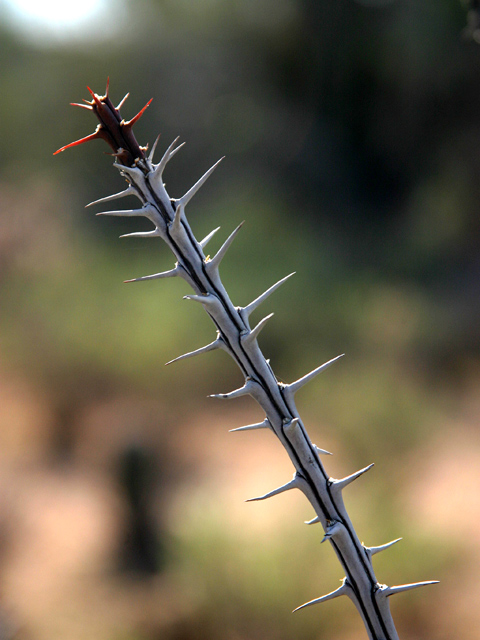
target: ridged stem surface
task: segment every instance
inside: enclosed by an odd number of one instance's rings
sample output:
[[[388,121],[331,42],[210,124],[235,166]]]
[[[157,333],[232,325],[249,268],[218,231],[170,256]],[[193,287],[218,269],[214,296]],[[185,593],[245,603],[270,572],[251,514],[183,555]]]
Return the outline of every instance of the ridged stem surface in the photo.
[[[174,254],[177,262],[172,270],[135,279],[139,281],[169,277],[181,277],[191,285],[194,294],[185,297],[201,304],[214,323],[217,331],[217,338],[207,346],[175,359],[181,359],[219,348],[228,352],[238,365],[245,379],[244,386],[232,392],[213,396],[227,400],[250,394],[259,404],[267,415],[262,423],[239,428],[245,430],[264,428],[272,430],[286,450],[295,469],[294,477],[283,486],[253,500],[262,500],[291,489],[300,489],[313,506],[316,516],[309,524],[320,523],[324,531],[323,541],[328,540],[343,568],[345,576],[340,589],[307,603],[300,608],[344,595],[351,598],[362,618],[370,640],[399,640],[387,601],[390,595],[434,582],[433,581],[390,587],[378,583],[372,565],[372,555],[389,547],[397,540],[378,547],[365,547],[359,540],[345,508],[342,496],[342,490],[373,465],[338,481],[328,476],[320,459],[321,450],[312,444],[295,406],[294,395],[302,387],[338,359],[333,359],[291,384],[278,382],[270,365],[261,352],[257,338],[270,316],[263,319],[252,330],[248,317],[288,276],[272,287],[246,307],[237,307],[233,305],[222,283],[219,272],[219,265],[240,227],[235,230],[212,259],[206,257],[203,250],[214,231],[201,242],[197,241],[187,221],[184,208],[214,170],[216,164],[180,199],[174,200],[167,194],[163,181],[163,172],[167,164],[180,147],[172,143],[158,164],[153,163],[153,150],[148,158],[134,138],[130,129],[146,108],[126,124],[109,99],[107,94],[102,97],[92,93],[93,101],[86,107],[94,111],[101,122],[95,133],[79,142],[96,137],[104,139],[116,151],[117,161],[115,165],[129,183],[126,190],[96,202],[105,202],[132,195],[141,200],[141,208],[126,210],[107,211],[96,214],[129,217],[146,217],[154,224],[153,231],[129,234],[129,236],[162,238]]]

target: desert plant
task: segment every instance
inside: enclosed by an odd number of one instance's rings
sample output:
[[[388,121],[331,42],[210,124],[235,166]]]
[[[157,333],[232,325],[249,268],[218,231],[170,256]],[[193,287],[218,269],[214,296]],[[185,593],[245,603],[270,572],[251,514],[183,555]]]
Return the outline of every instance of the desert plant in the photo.
[[[107,85],[105,96],[99,96],[89,89],[92,100],[78,105],[93,112],[100,122],[94,133],[59,149],[56,153],[89,140],[101,138],[112,148],[115,159],[114,165],[129,184],[125,190],[90,203],[94,205],[133,195],[141,201],[140,208],[100,212],[96,215],[148,218],[154,226],[153,230],[127,235],[145,238],[158,237],[164,240],[175,255],[177,262],[171,270],[138,278],[128,282],[137,282],[162,278],[179,277],[187,281],[195,293],[184,298],[201,304],[216,326],[217,336],[210,344],[180,356],[172,362],[218,349],[226,351],[236,362],[245,378],[244,386],[231,392],[211,396],[222,399],[234,399],[248,394],[257,401],[266,414],[264,422],[240,427],[234,431],[269,429],[276,435],[286,450],[295,468],[293,478],[282,486],[251,500],[263,500],[292,489],[299,489],[313,505],[316,515],[308,524],[321,524],[324,530],[323,542],[329,540],[346,574],[341,586],[333,592],[299,606],[295,611],[316,603],[320,603],[344,595],[351,599],[361,615],[369,637],[373,640],[394,640],[398,638],[387,599],[392,595],[436,582],[432,581],[396,586],[387,586],[377,581],[372,564],[372,555],[391,547],[397,540],[378,546],[366,547],[359,540],[344,505],[342,493],[347,486],[370,469],[373,464],[342,479],[332,479],[326,472],[320,458],[326,452],[312,444],[295,406],[295,393],[341,357],[337,356],[294,382],[285,384],[278,381],[268,361],[263,357],[257,338],[272,314],[268,315],[251,329],[249,315],[293,274],[284,277],[245,307],[237,307],[233,305],[222,283],[219,272],[220,264],[242,225],[233,231],[213,258],[206,257],[203,250],[217,229],[198,242],[194,236],[186,218],[185,208],[221,161],[215,164],[179,199],[169,197],[163,182],[163,173],[167,164],[182,146],[177,144],[178,138],[171,143],[158,163],[153,160],[158,138],[150,153],[136,141],[132,129],[151,101],[132,120],[124,121],[120,113],[125,97],[116,108],[110,99]]]

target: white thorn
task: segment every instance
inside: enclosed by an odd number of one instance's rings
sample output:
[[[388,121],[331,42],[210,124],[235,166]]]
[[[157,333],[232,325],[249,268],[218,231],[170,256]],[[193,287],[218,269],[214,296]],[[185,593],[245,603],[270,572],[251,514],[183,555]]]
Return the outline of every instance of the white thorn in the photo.
[[[254,430],[262,429],[271,427],[269,420],[266,418],[263,422],[259,423],[252,424],[244,426],[229,430],[231,432],[236,432]]]
[[[382,589],[381,588],[381,592],[387,597],[410,590],[421,587],[439,583],[438,579],[431,581],[427,581],[415,583],[401,585],[389,587],[384,585]]]
[[[299,483],[298,478],[295,474],[293,479],[280,487],[269,492],[261,496],[246,500],[246,502],[259,501],[267,499],[274,496],[290,490],[299,488]]]
[[[156,139],[149,154],[148,159],[150,163],[153,163],[153,159],[155,151],[161,136],[159,134]]]
[[[143,281],[179,276],[181,271],[180,267],[177,265],[175,268],[168,271],[158,273],[124,281],[124,283],[138,282]]]
[[[203,250],[204,247],[205,248],[208,243],[219,229],[221,228],[219,227],[217,227],[217,228],[213,230],[199,243]]]
[[[244,386],[231,392],[224,394],[212,394],[207,397],[219,399],[235,399],[247,395],[251,395],[252,387],[253,389],[254,383],[248,378]]]
[[[121,235],[120,238],[149,238],[161,236],[161,231],[157,228],[152,231],[146,232],[138,232]]]
[[[135,188],[130,184],[126,189],[118,193],[98,199],[89,203],[89,204],[85,205],[85,208],[90,207],[94,205],[111,201],[130,195],[135,195],[139,198],[139,195]]]
[[[170,151],[169,157],[167,162],[171,160],[177,153],[186,143],[184,142],[180,144],[175,148]],[[178,136],[177,139],[178,141]]]
[[[304,608],[315,604],[319,604],[338,597],[345,595],[349,596],[349,588],[344,578],[343,584],[336,590],[319,598],[310,601],[296,608],[293,612],[299,611]]]
[[[178,201],[177,204],[173,220],[170,224],[170,229],[173,234],[178,235],[181,228],[181,224],[182,216],[184,212],[184,206]]]
[[[335,491],[341,491],[347,486],[369,470],[374,466],[374,462],[366,467],[342,479],[333,479],[332,485],[332,489],[335,489]]]
[[[143,207],[138,209],[124,210],[117,210],[100,212],[95,214],[97,216],[106,216],[129,217],[148,217],[146,214],[146,210],[151,208],[147,206],[148,207]]]
[[[242,309],[243,314],[247,317],[265,300],[288,279],[296,273],[292,271],[292,273],[283,278],[273,285],[248,305]]]
[[[340,532],[344,527],[339,521],[336,521],[326,529],[325,534],[321,542],[322,543],[329,539]]]
[[[345,354],[341,354],[320,366],[296,381],[288,385],[285,385],[284,389],[289,394],[293,396],[297,391],[330,366]]]
[[[315,445],[313,445],[318,454],[323,455],[333,455],[332,453],[328,451],[321,448],[314,444]]]
[[[155,179],[161,179],[164,170],[168,162],[183,145],[185,143],[180,144],[174,151],[174,147],[180,137],[176,137],[166,150],[163,156],[158,164],[154,166],[153,175]]]
[[[205,295],[187,295],[182,298],[188,300],[192,300],[198,302],[202,304],[207,308],[213,308],[211,309],[217,308],[220,303],[218,298],[215,294],[208,293]]]
[[[128,176],[132,176],[137,177],[135,176],[143,175],[141,171],[136,167],[131,167],[124,165],[115,162],[113,166],[119,170],[121,174],[127,175]]]
[[[218,338],[211,343],[205,346],[191,352],[182,355],[166,363],[167,366],[175,362],[198,355],[214,350],[222,348],[224,344],[222,338]]]
[[[192,295],[194,294],[186,295],[182,299],[188,300],[192,300],[197,302],[201,302],[203,304],[208,304],[208,298],[212,295],[208,293],[205,295]]]
[[[379,546],[371,547],[365,547],[366,551],[372,556],[376,554],[389,548],[398,542],[402,540],[402,538],[399,538]]]
[[[245,222],[241,222],[238,226],[230,235],[225,241],[218,251],[212,259],[205,262],[205,266],[207,270],[211,273],[213,271],[217,272],[219,266],[221,262],[225,256],[235,237]]]
[[[95,215],[100,216],[106,216],[129,217],[144,217],[150,220],[154,224],[156,225],[156,220],[158,217],[158,211],[150,204],[145,204],[142,208],[129,210],[119,210],[100,212]]]
[[[286,424],[285,424],[283,428],[285,435],[291,436],[296,430],[300,428],[300,424],[299,418],[294,418],[291,420]]]
[[[313,518],[313,519],[303,522],[307,525],[311,525],[319,523],[321,523],[321,520],[319,516],[318,515]]]
[[[222,157],[183,195],[177,202],[181,202],[185,207],[191,199],[196,193],[203,185],[213,172],[218,165],[223,159]]]
[[[242,338],[242,344],[250,344],[256,340],[261,331],[264,327],[268,321],[268,320],[275,314],[271,313],[259,322],[254,329],[253,329],[247,334]]]

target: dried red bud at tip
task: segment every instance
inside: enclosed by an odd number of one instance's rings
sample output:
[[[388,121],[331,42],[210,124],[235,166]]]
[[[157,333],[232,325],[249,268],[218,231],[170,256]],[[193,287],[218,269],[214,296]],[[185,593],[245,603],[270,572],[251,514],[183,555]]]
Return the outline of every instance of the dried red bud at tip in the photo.
[[[54,155],[63,151],[68,148],[76,146],[93,139],[103,139],[113,151],[113,155],[117,158],[117,162],[126,166],[135,166],[137,159],[145,159],[144,150],[137,142],[132,130],[133,125],[137,122],[151,103],[151,99],[130,121],[124,122],[119,110],[128,96],[128,93],[116,108],[109,98],[109,80],[108,78],[105,96],[98,96],[88,86],[87,88],[92,97],[92,101],[84,100],[85,104],[71,103],[72,105],[81,107],[94,112],[100,123],[94,133],[69,144],[57,150]]]

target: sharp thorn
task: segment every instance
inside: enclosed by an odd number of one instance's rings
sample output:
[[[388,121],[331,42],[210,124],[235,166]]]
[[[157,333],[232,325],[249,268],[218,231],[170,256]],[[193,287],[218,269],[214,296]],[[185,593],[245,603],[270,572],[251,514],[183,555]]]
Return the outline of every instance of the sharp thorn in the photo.
[[[242,342],[244,344],[250,344],[256,340],[261,331],[265,326],[268,320],[275,314],[271,313],[260,321],[256,326],[256,327],[243,337]]]
[[[119,103],[116,108],[117,111],[119,111],[123,106],[125,102],[129,96],[129,92],[128,91]]]
[[[220,228],[221,227],[217,227],[217,228],[213,230],[202,240],[199,243],[203,250],[204,247],[205,248],[208,243]]]
[[[225,256],[235,237],[245,222],[241,222],[238,226],[230,235],[226,240],[214,257],[210,260],[206,260],[205,264],[207,269],[211,272],[214,271],[218,271],[218,267]]]
[[[153,100],[153,98],[147,102],[147,103],[132,119],[128,121],[123,123],[124,128],[125,127],[132,128],[135,123],[139,120],[145,111],[150,105]]]
[[[118,210],[99,212],[94,215],[98,216],[105,216],[128,217],[147,217],[145,208],[138,208],[140,209],[122,210]]]
[[[285,435],[292,435],[296,429],[300,428],[300,424],[299,418],[294,418],[291,420],[286,424],[285,424],[283,428]]]
[[[67,149],[82,144],[91,140],[97,139],[100,138],[100,137],[97,130],[95,132],[75,141],[64,146],[55,151],[53,155],[57,155],[58,153],[62,152]]]
[[[287,483],[261,496],[253,498],[246,500],[246,502],[261,501],[277,495],[289,490],[299,488],[298,480],[296,474],[293,479]]]
[[[389,548],[398,542],[402,540],[402,538],[399,538],[379,546],[371,547],[365,547],[365,548],[369,554],[373,556],[374,555]]]
[[[183,142],[176,147],[177,148],[172,149],[169,155],[169,160],[171,160],[176,154],[186,143],[187,142]]]
[[[170,227],[172,234],[176,235],[180,232],[182,220],[182,217],[184,213],[184,206],[178,202],[175,211],[174,217],[171,223],[170,222]]]
[[[319,598],[310,601],[300,606],[292,611],[295,612],[307,607],[315,604],[319,604],[327,601],[344,595],[348,595],[349,588],[347,586],[345,580],[344,580],[343,584],[336,590]]]
[[[153,162],[154,154],[161,136],[161,134],[159,134],[156,139],[149,154],[148,159],[151,163]]]
[[[431,581],[427,581],[415,583],[401,585],[395,586],[390,587],[386,586],[382,589],[382,593],[387,597],[410,590],[421,587],[439,583],[438,579]]]
[[[137,232],[121,235],[120,238],[151,238],[161,236],[160,230],[157,228],[152,231],[146,232]]]
[[[167,271],[151,275],[141,277],[124,281],[124,283],[138,282],[143,281],[158,279],[173,277],[180,275],[180,269],[177,265],[174,269]]]
[[[140,169],[134,166],[129,166],[125,165],[115,162],[113,166],[120,171],[121,174],[124,175],[136,177],[140,174],[143,176],[141,173]]]
[[[191,187],[179,200],[182,202],[185,207],[191,199],[203,185],[213,172],[223,158],[221,158]]]
[[[207,300],[210,295],[211,294],[201,295],[194,295],[190,294],[183,297],[183,299],[187,300],[191,300],[195,301],[200,302],[203,304],[208,304]]]
[[[184,143],[180,145],[174,150],[175,145],[179,139],[179,137],[176,137],[166,150],[163,156],[158,164],[154,168],[154,177],[160,179],[166,166],[169,161],[178,150],[182,147]]]
[[[242,309],[247,318],[264,300],[265,300],[296,272],[292,272],[292,273],[283,278],[273,285],[248,305]]]
[[[204,295],[192,295],[192,294],[184,296],[184,300],[192,300],[196,302],[200,302],[202,304],[207,308],[209,307],[213,308],[217,308],[220,303],[216,295],[208,293]]]
[[[107,202],[124,197],[130,195],[138,195],[137,191],[130,185],[126,189],[118,193],[98,199],[86,205],[85,204],[85,208],[98,204]]]
[[[369,470],[374,466],[374,462],[366,467],[342,479],[337,479],[339,480],[334,479],[332,483],[332,488],[335,488],[335,490],[343,490],[347,486]]]
[[[322,543],[329,539],[340,532],[343,528],[343,526],[340,522],[336,521],[326,529],[325,534],[321,542]]]
[[[332,453],[317,446],[318,445],[313,445],[318,454],[323,455],[333,455]]]
[[[244,386],[231,392],[224,394],[213,394],[207,397],[219,399],[235,399],[247,395],[251,395],[252,383],[250,380],[247,380]]]
[[[312,519],[308,521],[305,521],[306,526],[307,525],[311,525],[319,523],[321,523],[321,520],[319,516],[317,515]]]
[[[264,421],[260,423],[252,424],[236,428],[229,430],[231,432],[237,432],[255,430],[267,428],[271,427],[270,423],[268,419],[265,419]]]
[[[98,96],[92,91],[90,87],[87,86],[87,89],[91,95],[97,107],[101,107],[102,105],[102,104]]]
[[[164,168],[168,162],[170,158],[170,154],[175,146],[178,140],[179,140],[179,136],[177,136],[167,148],[159,163],[156,167],[155,171],[159,170],[160,167]]]
[[[345,354],[341,354],[320,366],[296,381],[288,385],[285,385],[285,391],[292,395],[322,372],[329,367],[340,358]]]
[[[178,357],[166,363],[167,366],[175,362],[185,359],[208,352],[214,350],[219,349],[223,347],[223,341],[221,338],[217,338],[216,340],[209,344],[196,350],[189,352]]]
[[[93,108],[90,104],[70,103],[71,106],[75,106],[92,111],[93,109]]]

